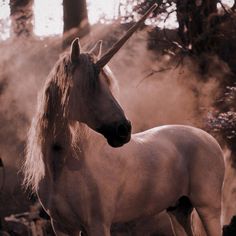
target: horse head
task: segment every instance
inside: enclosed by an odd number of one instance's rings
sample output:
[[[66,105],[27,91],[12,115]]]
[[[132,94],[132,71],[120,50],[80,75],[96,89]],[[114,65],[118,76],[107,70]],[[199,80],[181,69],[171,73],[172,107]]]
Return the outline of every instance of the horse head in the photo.
[[[80,46],[78,38],[73,41],[71,46],[70,57],[72,68],[70,99],[70,118],[86,124],[92,129],[101,134],[106,138],[108,143],[113,147],[118,147],[128,142],[129,142],[131,134],[131,123],[125,116],[124,112],[119,104],[114,97],[111,90],[111,79],[104,69],[97,67],[96,62],[98,61],[102,45],[100,40],[89,53],[80,53]]]
[[[156,7],[155,3],[136,24],[128,30],[126,34],[119,40],[101,57],[101,50],[102,44],[100,40],[89,53],[81,53],[79,39],[77,38],[72,42],[70,54],[70,59],[73,68],[72,83],[72,113],[72,117],[77,120],[87,124],[91,128],[104,136],[112,147],[118,147],[128,142],[129,142],[131,134],[131,123],[125,116],[124,112],[112,94],[109,84],[109,76],[106,75],[104,68],[110,60],[131,36],[143,23],[147,17]]]

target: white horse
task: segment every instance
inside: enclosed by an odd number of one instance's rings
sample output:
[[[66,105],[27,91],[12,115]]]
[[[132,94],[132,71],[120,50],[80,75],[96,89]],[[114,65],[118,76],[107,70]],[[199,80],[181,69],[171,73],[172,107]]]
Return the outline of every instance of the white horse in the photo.
[[[221,236],[220,218],[221,212],[221,197],[224,174],[224,165],[222,151],[215,139],[204,131],[196,128],[180,125],[171,125],[154,128],[131,136],[131,126],[123,111],[113,96],[111,91],[113,82],[112,75],[105,66],[112,57],[139,26],[155,7],[154,5],[149,11],[131,30],[100,59],[101,43],[98,43],[90,53],[81,53],[78,38],[73,41],[70,53],[66,53],[57,63],[49,76],[39,99],[37,111],[32,123],[28,138],[26,159],[24,164],[25,184],[36,191],[43,207],[50,215],[53,227],[57,235],[80,235],[81,231],[90,236],[109,236],[112,224],[148,219],[162,211],[167,209],[172,221],[173,228],[178,224],[182,225],[187,233],[191,236],[190,216],[192,208],[196,209],[202,221],[208,236]]]

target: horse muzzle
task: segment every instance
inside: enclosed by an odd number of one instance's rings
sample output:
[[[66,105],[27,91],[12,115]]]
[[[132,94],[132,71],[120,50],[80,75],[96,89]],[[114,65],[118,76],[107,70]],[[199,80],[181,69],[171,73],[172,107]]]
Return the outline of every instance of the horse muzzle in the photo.
[[[131,122],[127,120],[125,120],[123,121],[118,123],[114,123],[109,125],[104,125],[99,128],[100,129],[95,130],[100,133],[106,138],[109,145],[113,147],[120,147],[129,142],[131,137]]]

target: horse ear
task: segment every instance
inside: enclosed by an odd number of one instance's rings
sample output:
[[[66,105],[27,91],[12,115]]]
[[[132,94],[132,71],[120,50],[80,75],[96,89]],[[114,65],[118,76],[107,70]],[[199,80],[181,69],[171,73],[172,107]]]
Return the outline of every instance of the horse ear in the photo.
[[[95,45],[90,51],[89,53],[92,54],[94,54],[97,59],[100,59],[102,50],[102,42],[103,44],[102,40],[99,40]]]
[[[74,39],[71,45],[70,54],[71,63],[72,62],[78,62],[80,53],[80,45],[79,38],[75,38],[77,39]]]

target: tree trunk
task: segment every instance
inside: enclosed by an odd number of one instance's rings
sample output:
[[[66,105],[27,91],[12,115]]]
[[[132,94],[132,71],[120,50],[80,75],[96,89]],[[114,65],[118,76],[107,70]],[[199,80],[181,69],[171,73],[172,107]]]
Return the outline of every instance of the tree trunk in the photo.
[[[32,10],[33,0],[10,0],[10,14],[12,23],[11,24],[11,34],[14,36],[25,36],[27,37],[32,35],[33,31],[33,27],[32,20],[33,14]]]
[[[176,4],[177,6],[177,17],[179,25],[178,33],[185,47],[190,49],[196,53],[200,53],[207,50],[208,42],[208,37],[211,32],[211,16],[215,15],[217,11],[217,0],[177,0]]]
[[[89,25],[88,20],[87,7],[86,0],[63,0],[63,13],[64,27],[63,32],[65,36],[65,39],[63,45],[65,47],[69,45],[75,36],[81,37],[85,36],[89,31]],[[72,30],[74,29],[75,31]]]

